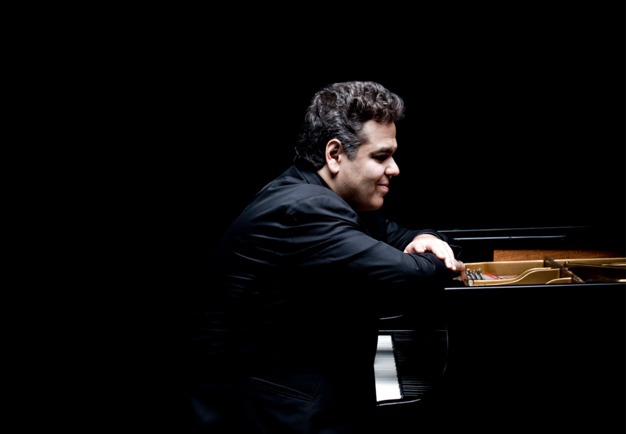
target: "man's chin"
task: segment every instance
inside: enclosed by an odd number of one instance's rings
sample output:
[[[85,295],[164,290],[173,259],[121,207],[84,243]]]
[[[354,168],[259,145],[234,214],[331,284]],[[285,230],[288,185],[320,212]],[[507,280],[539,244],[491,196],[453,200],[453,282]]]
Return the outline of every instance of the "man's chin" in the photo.
[[[381,209],[383,205],[384,201],[382,199],[378,202],[374,203],[372,203],[365,205],[358,210],[359,212],[364,211],[375,211]]]

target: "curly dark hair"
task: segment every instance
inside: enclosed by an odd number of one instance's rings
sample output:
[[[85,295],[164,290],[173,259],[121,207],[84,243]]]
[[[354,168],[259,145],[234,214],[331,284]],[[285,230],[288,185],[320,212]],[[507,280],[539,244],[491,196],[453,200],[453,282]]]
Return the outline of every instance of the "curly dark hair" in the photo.
[[[391,92],[381,85],[370,81],[352,81],[332,84],[322,89],[315,94],[307,110],[301,132],[296,145],[294,162],[297,167],[308,170],[318,170],[326,164],[325,157],[326,144],[332,139],[336,139],[340,141],[349,158],[354,158],[359,145],[366,141],[366,137],[361,136],[361,131],[365,122],[372,120],[381,123],[389,123],[401,120],[404,116],[405,109],[403,100],[397,95]]]

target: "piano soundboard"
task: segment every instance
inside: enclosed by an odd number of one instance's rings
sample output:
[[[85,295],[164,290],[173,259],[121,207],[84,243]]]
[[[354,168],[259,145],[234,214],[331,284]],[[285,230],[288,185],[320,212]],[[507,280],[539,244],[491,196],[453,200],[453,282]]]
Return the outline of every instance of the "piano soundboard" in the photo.
[[[626,283],[626,258],[593,258],[555,259],[547,256],[542,260],[502,261],[465,264],[467,277],[465,281],[465,286],[488,286],[552,284],[560,284],[609,283]]]

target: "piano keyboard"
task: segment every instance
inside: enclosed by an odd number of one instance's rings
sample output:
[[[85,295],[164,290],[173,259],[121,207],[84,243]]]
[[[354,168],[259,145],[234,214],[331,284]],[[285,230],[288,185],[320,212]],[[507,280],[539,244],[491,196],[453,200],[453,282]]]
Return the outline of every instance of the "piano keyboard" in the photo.
[[[377,351],[374,366],[376,382],[376,394],[378,402],[387,400],[400,399],[402,398],[398,381],[395,360],[391,335],[379,335]]]
[[[380,331],[376,356],[374,366],[375,370],[377,401],[379,402],[390,400],[411,400],[418,399],[431,389],[435,381],[444,374],[447,357],[447,330],[433,330],[432,335],[427,339],[414,330],[392,330]]]

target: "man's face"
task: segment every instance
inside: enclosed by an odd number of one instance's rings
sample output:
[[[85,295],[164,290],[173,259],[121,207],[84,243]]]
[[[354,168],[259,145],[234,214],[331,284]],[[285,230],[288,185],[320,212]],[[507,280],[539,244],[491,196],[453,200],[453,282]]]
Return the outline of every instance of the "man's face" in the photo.
[[[399,175],[399,169],[392,156],[397,148],[395,123],[383,124],[370,120],[365,123],[362,132],[367,141],[359,146],[354,159],[342,158],[337,178],[336,192],[357,211],[367,211],[380,209],[384,201],[384,197],[389,190],[389,182],[392,177]]]

